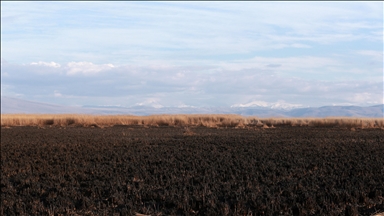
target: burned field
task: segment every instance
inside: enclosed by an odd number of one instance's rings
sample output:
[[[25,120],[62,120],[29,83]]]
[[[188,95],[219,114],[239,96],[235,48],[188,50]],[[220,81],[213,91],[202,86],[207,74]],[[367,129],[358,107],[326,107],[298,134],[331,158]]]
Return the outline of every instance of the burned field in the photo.
[[[368,129],[352,131],[340,128],[302,127],[281,127],[270,129],[220,129],[201,127],[192,127],[187,130],[180,127],[164,127],[117,126],[104,128],[67,127],[63,128],[14,127],[1,129],[1,215],[64,215],[68,214],[91,215],[133,215],[137,213],[155,215],[339,215],[371,215],[378,212],[384,212],[384,131],[380,129]]]

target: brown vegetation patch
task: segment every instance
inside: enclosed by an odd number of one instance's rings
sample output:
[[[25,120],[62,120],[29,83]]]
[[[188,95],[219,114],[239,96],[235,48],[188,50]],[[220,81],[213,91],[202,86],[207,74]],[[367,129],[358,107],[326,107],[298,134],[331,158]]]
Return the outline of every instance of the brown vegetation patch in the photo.
[[[47,126],[98,127],[108,127],[116,125],[147,126],[176,126],[180,127],[193,126],[201,126],[213,128],[227,128],[270,127],[301,126],[320,127],[343,127],[349,129],[384,128],[384,119],[380,118],[347,118],[343,117],[321,118],[269,118],[247,117],[236,115],[162,115],[140,116],[116,115],[77,115],[73,114],[59,115],[40,115],[18,114],[1,114],[1,127],[28,126],[38,126],[42,127]]]

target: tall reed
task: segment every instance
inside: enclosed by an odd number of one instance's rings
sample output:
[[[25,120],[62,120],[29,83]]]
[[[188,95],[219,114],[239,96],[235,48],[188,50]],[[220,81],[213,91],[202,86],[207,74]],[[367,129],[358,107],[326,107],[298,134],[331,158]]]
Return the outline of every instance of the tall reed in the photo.
[[[1,114],[1,127],[28,126],[79,126],[88,127],[92,126],[105,127],[117,125],[131,125],[154,126],[194,126],[217,127],[262,127],[299,126],[322,127],[336,127],[359,128],[384,128],[384,119],[380,118],[353,118],[343,117],[321,118],[269,118],[247,117],[236,115],[207,114],[205,115],[188,115],[184,114],[176,115],[157,115],[143,116],[121,115],[90,115],[68,114],[60,114],[56,115],[46,114],[39,115],[29,114]]]

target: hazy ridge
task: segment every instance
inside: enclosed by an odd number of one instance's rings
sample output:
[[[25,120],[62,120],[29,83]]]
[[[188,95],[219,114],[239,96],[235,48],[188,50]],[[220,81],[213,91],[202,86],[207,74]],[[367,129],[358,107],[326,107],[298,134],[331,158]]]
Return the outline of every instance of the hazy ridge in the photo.
[[[357,117],[384,117],[384,105],[378,105],[366,107],[354,106],[331,106],[300,108],[296,108],[288,110],[284,109],[275,109],[263,107],[181,107],[167,107],[157,108],[146,106],[124,107],[92,106],[75,107],[58,105],[31,101],[7,97],[1,97],[1,113],[4,114],[20,113],[29,114],[62,114],[67,113],[113,115],[121,114],[140,115],[165,114],[237,114],[247,116],[272,117],[327,117],[334,116]]]

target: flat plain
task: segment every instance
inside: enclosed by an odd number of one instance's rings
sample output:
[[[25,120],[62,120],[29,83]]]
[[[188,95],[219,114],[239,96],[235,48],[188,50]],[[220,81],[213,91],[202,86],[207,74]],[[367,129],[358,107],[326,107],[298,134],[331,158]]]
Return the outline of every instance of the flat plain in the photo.
[[[73,126],[13,127],[1,129],[1,198],[0,215],[204,215],[373,215],[384,211],[384,130],[379,128],[353,129],[334,127],[281,126],[273,128],[212,128],[200,126],[183,127],[179,126],[147,126],[130,125],[99,128]]]

